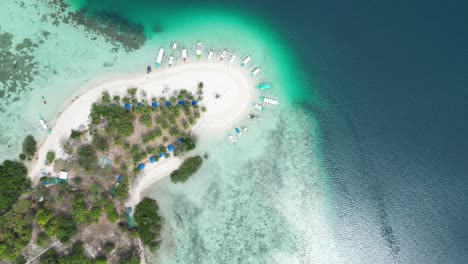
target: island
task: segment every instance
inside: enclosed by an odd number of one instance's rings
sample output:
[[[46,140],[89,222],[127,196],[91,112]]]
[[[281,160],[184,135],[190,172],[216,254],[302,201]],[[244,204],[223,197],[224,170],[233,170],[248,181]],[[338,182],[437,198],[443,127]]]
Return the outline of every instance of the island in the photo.
[[[241,67],[234,67],[230,64],[197,61],[140,75],[130,79],[113,80],[99,85],[76,96],[64,109],[54,122],[46,139],[38,145],[34,137],[28,136],[24,141],[22,154],[16,159],[4,161],[0,167],[0,259],[8,262],[71,263],[145,263],[144,250],[157,251],[161,242],[160,232],[165,219],[159,214],[157,200],[141,196],[145,188],[165,177],[169,177],[174,184],[182,184],[202,166],[203,158],[196,152],[197,138],[202,137],[216,137],[222,140],[235,126],[237,121],[247,116],[255,97],[253,78]]]

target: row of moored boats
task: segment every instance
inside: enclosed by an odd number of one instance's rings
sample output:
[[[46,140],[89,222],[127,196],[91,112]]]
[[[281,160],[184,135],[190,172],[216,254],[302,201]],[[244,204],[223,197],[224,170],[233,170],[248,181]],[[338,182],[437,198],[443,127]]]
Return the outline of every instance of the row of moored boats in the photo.
[[[175,65],[177,57],[179,51],[183,62],[186,63],[188,59],[188,49],[184,46],[179,50],[179,46],[177,42],[170,43],[171,44],[169,57],[165,61],[165,55],[166,51],[164,48],[160,48],[157,54],[156,58],[155,67],[159,68],[164,65],[162,64],[166,62],[168,67]],[[237,59],[237,55],[234,51],[227,60],[228,52],[226,48],[218,52],[213,49],[209,49],[207,53],[206,57],[208,61],[212,61],[216,55],[220,62],[227,61],[232,65]],[[195,55],[198,60],[202,58],[206,52],[205,53],[201,42],[197,42],[195,48]],[[252,61],[251,56],[247,55],[242,58],[242,60],[239,67],[247,67],[251,65]],[[253,77],[259,74],[261,70],[260,67],[254,67],[250,74]],[[151,67],[150,64],[147,68],[147,73],[151,72]]]

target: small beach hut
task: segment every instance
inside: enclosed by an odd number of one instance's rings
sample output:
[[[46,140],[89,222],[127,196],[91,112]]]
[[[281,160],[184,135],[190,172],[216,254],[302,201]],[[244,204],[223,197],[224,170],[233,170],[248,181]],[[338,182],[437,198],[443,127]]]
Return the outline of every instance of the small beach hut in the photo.
[[[161,158],[165,156],[165,153],[161,152],[159,155],[160,159]]]
[[[171,105],[170,101],[166,101],[165,104],[166,107],[172,106]]]
[[[137,107],[141,107],[143,105],[142,102],[138,102],[137,105]]]
[[[184,106],[185,105],[185,101],[183,100],[179,100],[178,103],[180,106]]]
[[[167,150],[171,152],[175,151],[174,150],[174,146],[171,144],[167,146]]]
[[[192,106],[196,106],[198,104],[197,100],[193,100],[191,103]]]
[[[68,179],[68,172],[62,171],[59,172],[59,177],[58,177],[60,182],[66,182]]]
[[[142,163],[141,162],[138,166],[139,171],[140,170],[143,170],[145,167],[146,166]]]
[[[158,102],[154,101],[153,101],[151,105],[153,107],[158,107]]]
[[[131,104],[127,103],[125,103],[124,106],[125,109],[130,110],[131,108]]]
[[[149,162],[152,163],[156,162],[156,160],[154,156],[152,156],[149,158]]]

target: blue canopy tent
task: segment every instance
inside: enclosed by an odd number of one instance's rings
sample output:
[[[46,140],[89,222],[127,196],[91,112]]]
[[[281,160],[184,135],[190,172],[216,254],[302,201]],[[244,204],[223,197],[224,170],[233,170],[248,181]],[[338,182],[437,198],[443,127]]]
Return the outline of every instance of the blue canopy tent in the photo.
[[[142,102],[138,102],[137,105],[137,107],[141,107],[143,105]]]
[[[154,156],[152,156],[149,158],[149,162],[152,163],[156,162],[156,160]]]
[[[166,107],[172,106],[171,105],[170,101],[166,101],[165,104]]]
[[[131,108],[131,104],[127,103],[125,103],[124,106],[125,109],[130,110]]]
[[[158,102],[154,101],[155,102],[152,102],[151,106],[154,107],[158,107]]]
[[[192,107],[193,106],[199,105],[198,104],[197,100],[193,100],[191,103]]]
[[[143,170],[145,167],[146,166],[142,163],[141,162],[138,166],[139,171],[140,170]]]
[[[123,178],[122,174],[121,176],[120,174],[117,178],[116,182],[118,183],[122,182]]]
[[[174,151],[174,146],[171,144],[167,146],[167,150],[171,152]]]
[[[160,158],[161,156],[161,158],[165,156],[165,153],[161,152],[159,155]]]
[[[183,100],[179,100],[178,103],[179,105],[184,106],[185,105],[185,101]]]

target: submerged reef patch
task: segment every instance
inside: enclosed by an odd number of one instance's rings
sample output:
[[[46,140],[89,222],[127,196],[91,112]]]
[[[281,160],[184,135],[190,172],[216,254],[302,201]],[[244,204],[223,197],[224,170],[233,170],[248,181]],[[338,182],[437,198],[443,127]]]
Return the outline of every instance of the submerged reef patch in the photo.
[[[27,37],[15,45],[13,41],[14,35],[7,32],[2,32],[0,27],[0,103],[0,110],[4,110],[6,104],[19,100],[20,93],[28,91],[31,89],[28,85],[34,80],[34,76],[36,73],[37,62],[35,62],[33,53],[39,45]]]
[[[84,27],[88,36],[93,39],[97,36],[103,37],[106,41],[114,46],[113,50],[118,51],[121,47],[127,52],[132,52],[142,47],[146,41],[143,24],[135,23],[128,20],[116,13],[100,11],[96,12],[92,11],[88,5],[75,12],[69,11],[69,5],[63,0],[41,0],[45,2],[51,11],[48,15],[49,18],[53,20],[53,25],[58,25],[62,23],[70,24],[76,27]]]

